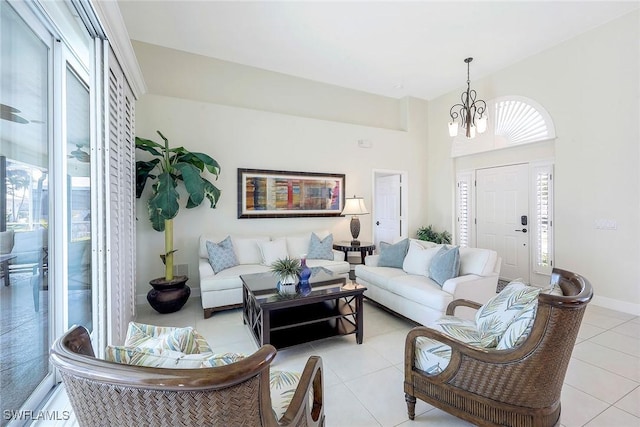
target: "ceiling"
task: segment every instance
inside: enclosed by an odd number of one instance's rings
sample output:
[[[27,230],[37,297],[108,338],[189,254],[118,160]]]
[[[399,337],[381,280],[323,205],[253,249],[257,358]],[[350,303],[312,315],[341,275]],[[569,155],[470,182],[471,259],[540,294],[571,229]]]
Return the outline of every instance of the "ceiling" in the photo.
[[[640,1],[470,1],[466,2],[448,1],[351,1],[264,1],[256,2],[234,1],[189,1],[117,0],[131,39],[322,82],[395,98],[407,96],[431,99],[464,86],[467,72],[463,59],[470,56],[475,58],[471,65],[471,80],[488,75],[638,8]]]

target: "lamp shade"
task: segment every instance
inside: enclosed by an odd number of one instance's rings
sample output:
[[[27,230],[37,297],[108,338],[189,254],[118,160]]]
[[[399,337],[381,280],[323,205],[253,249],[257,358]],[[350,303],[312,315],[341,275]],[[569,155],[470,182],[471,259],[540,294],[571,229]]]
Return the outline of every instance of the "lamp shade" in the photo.
[[[342,215],[363,215],[369,213],[364,203],[364,199],[360,197],[355,197],[351,198],[345,198],[345,206],[342,212]]]

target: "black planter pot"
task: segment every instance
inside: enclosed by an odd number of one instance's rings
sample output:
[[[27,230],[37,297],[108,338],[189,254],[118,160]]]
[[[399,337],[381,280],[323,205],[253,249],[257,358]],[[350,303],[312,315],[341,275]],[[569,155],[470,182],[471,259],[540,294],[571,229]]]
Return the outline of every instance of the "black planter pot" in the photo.
[[[180,310],[187,301],[190,295],[190,289],[186,284],[188,276],[175,276],[172,281],[168,281],[163,278],[152,279],[149,284],[154,288],[148,292],[147,299],[152,308],[158,312],[163,314],[172,313]]]

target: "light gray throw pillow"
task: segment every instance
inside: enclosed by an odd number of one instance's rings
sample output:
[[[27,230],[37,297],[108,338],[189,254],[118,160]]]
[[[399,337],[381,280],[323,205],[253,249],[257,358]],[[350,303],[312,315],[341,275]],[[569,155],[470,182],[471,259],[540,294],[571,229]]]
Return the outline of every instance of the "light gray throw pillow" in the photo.
[[[433,258],[429,270],[429,277],[441,286],[448,280],[459,275],[460,265],[460,260],[459,247],[448,247],[444,245]]]
[[[216,274],[225,269],[238,265],[238,262],[233,247],[232,241],[230,235],[222,241],[218,243],[216,243],[209,241],[206,242],[209,263]]]
[[[383,267],[403,268],[403,263],[409,247],[409,239],[404,239],[394,244],[390,244],[386,242],[380,242],[380,256],[378,262],[378,266]]]
[[[315,259],[334,260],[333,250],[333,237],[331,233],[322,240],[314,233],[311,234],[309,248],[307,254],[307,259]]]

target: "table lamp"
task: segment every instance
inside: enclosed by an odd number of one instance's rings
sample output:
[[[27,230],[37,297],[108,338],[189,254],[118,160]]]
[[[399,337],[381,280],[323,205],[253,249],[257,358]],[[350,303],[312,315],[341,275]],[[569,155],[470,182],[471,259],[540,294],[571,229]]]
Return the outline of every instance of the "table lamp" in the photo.
[[[360,241],[356,240],[360,232],[360,222],[357,215],[364,215],[369,213],[364,203],[363,198],[354,196],[353,198],[346,198],[345,202],[345,206],[341,214],[345,216],[352,215],[352,218],[350,224],[350,229],[353,240],[351,242],[351,246],[360,246]]]

